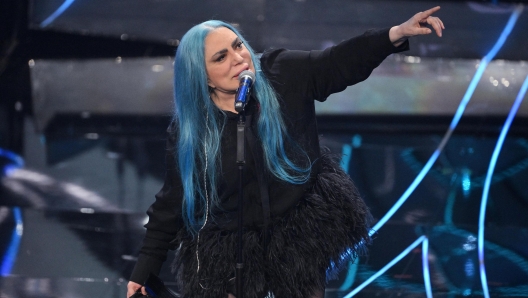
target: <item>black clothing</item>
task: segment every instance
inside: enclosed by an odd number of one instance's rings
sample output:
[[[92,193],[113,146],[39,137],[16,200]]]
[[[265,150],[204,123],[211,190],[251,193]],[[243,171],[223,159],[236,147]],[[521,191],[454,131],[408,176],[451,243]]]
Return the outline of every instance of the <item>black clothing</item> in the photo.
[[[365,244],[369,243],[370,212],[350,179],[342,169],[326,154],[322,154],[321,161],[322,168],[310,190],[297,203],[289,212],[269,225],[267,231],[271,236],[268,243],[264,244],[263,228],[246,227],[244,233],[244,298],[264,298],[268,292],[272,292],[276,298],[301,298],[310,297],[317,291],[324,290],[327,279],[334,279],[340,270],[364,250]],[[226,230],[214,225],[207,225],[200,233],[199,251],[201,269],[197,272],[198,265],[196,257],[197,241],[182,231],[177,237],[179,244],[173,266],[178,287],[183,297],[218,298],[225,298],[228,290],[229,278],[234,277],[236,260],[237,230]]]
[[[369,215],[361,210],[350,210],[355,204],[359,204],[355,198],[349,199],[355,201],[340,211],[325,195],[334,191],[354,195],[340,187],[352,186],[344,182],[327,189],[317,186],[324,173],[336,174],[342,179],[345,174],[332,166],[324,170],[326,165],[322,163],[315,117],[314,100],[324,101],[330,94],[344,90],[348,86],[365,80],[371,73],[388,55],[408,49],[408,42],[397,48],[393,46],[388,37],[388,29],[371,31],[322,51],[292,51],[283,49],[266,51],[260,58],[261,68],[278,95],[283,116],[288,132],[294,141],[304,149],[313,164],[310,181],[301,185],[290,185],[273,177],[269,178],[269,191],[272,226],[272,241],[270,245],[280,246],[281,241],[298,233],[300,243],[287,244],[283,242],[284,247],[295,248],[308,263],[312,262],[311,272],[304,272],[309,275],[317,268],[325,268],[337,262],[340,254],[348,252],[348,248],[353,249],[349,257],[354,257],[361,240],[368,241],[366,219]],[[174,249],[181,245],[176,262],[183,262],[183,266],[176,268],[178,277],[188,281],[199,278],[187,275],[195,272],[192,250],[194,242],[185,230],[182,217],[182,188],[173,157],[174,135],[170,134],[168,143],[167,158],[167,173],[164,186],[156,196],[156,200],[148,210],[149,220],[143,246],[137,264],[130,279],[141,284],[150,272],[158,273],[169,249]],[[209,244],[208,231],[212,231],[211,237],[231,235],[231,230],[236,228],[236,210],[238,195],[235,155],[236,150],[236,114],[226,112],[227,118],[222,137],[222,172],[217,190],[222,209],[210,207],[216,222],[208,224],[202,235],[205,247]],[[259,247],[259,229],[262,225],[263,219],[259,187],[255,173],[254,158],[248,149],[246,156],[246,168],[244,186],[244,224],[248,231],[255,231],[254,236],[244,235],[253,239],[245,247]],[[330,213],[337,212],[345,226],[338,232],[351,233],[343,243],[333,242],[310,246],[316,252],[309,250],[301,254],[304,239],[317,241],[320,231],[335,239],[329,221],[312,222],[312,215],[319,220],[323,214],[315,215],[310,211],[325,210],[325,204],[332,205]],[[257,267],[261,278],[277,278],[275,274],[288,272],[289,262],[277,253],[278,259],[271,259],[266,262],[278,263],[275,270]],[[258,103],[252,98],[248,107],[248,114],[252,120],[251,129],[256,133],[255,126],[258,115]],[[302,277],[290,276],[293,287],[303,287],[311,290],[325,281],[305,280],[313,285],[295,283]],[[229,260],[228,256],[221,255],[204,262],[204,267],[222,266],[213,262]],[[315,227],[291,232],[291,226]],[[231,242],[223,238],[221,242],[214,242],[217,247]],[[224,278],[225,276],[207,276],[201,273],[200,278]],[[208,247],[212,250],[201,251],[201,256],[211,251],[220,251],[214,247]],[[275,290],[272,285],[282,285],[286,283],[275,283],[267,281],[271,290]],[[319,258],[311,260],[310,255],[322,252]],[[356,220],[355,215],[363,212],[363,220]],[[318,202],[324,206],[314,206],[310,200]],[[278,235],[287,230],[286,235],[283,240]],[[346,200],[337,193],[330,196]],[[314,209],[305,209],[304,205],[310,205]],[[298,260],[292,257],[297,252],[291,251],[292,260]],[[219,271],[208,271],[212,274],[219,274]],[[324,248],[333,243],[336,247]],[[326,181],[321,185],[331,186]],[[315,233],[311,237],[306,233]]]

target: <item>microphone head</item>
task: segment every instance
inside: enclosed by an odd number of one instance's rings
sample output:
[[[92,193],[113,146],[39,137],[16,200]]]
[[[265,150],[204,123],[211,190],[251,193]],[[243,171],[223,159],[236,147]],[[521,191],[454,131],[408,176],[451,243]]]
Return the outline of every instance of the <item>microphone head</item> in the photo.
[[[241,72],[238,77],[239,81],[243,80],[245,77],[249,77],[250,78],[252,82],[254,82],[256,77],[255,78],[255,74],[251,71],[249,70],[245,70]]]

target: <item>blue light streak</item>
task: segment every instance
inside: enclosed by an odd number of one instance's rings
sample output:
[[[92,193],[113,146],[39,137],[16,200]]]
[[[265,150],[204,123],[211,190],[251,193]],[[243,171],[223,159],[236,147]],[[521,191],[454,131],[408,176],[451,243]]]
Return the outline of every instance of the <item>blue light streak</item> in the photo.
[[[4,277],[10,274],[15,261],[23,231],[23,224],[21,212],[19,207],[12,208],[15,221],[15,228],[14,228],[10,243],[2,260],[0,271],[0,276]],[[10,175],[12,171],[13,171],[24,166],[24,161],[22,157],[8,150],[0,148],[0,156],[8,159],[13,163],[5,165],[3,169],[1,174],[6,175]]]
[[[7,150],[0,148],[0,156],[7,158],[12,161],[15,165],[19,167],[23,167],[24,165],[24,161],[22,157],[8,150]]]
[[[386,265],[376,273],[365,281],[359,286],[351,292],[342,298],[348,298],[352,297],[373,281],[384,273],[403,258],[404,257],[411,251],[426,239],[426,236],[421,236],[394,259]]]
[[[21,211],[19,207],[15,207],[12,209],[15,221],[15,228],[14,228],[10,243],[4,256],[0,273],[0,276],[5,277],[10,275],[13,266],[17,256],[18,250],[23,232],[23,223],[22,218]]]
[[[356,274],[359,261],[359,257],[352,262],[349,262],[347,275],[344,282],[339,288],[342,291],[346,291],[352,286],[355,279]],[[349,174],[348,171],[352,155],[352,146],[348,144],[344,144],[342,148],[342,155],[340,165],[346,174]],[[354,143],[354,137],[351,142]]]
[[[430,272],[428,255],[429,243],[428,238],[425,238],[422,243],[422,261],[423,271],[424,281],[426,292],[428,298],[432,298],[433,297],[432,293],[432,289],[430,277]]]
[[[447,141],[446,137],[448,134],[451,135],[451,133],[447,133],[444,139],[440,145],[435,151],[430,158],[418,175],[401,197],[387,213],[384,217],[379,220],[370,231],[369,234],[371,236],[383,226],[395,213],[399,209],[412,193],[423,179],[435,162],[444,146]]]
[[[58,9],[47,18],[40,24],[40,27],[43,28],[47,26],[53,22],[57,18],[68,9],[75,0],[66,0]]]
[[[347,275],[343,283],[339,288],[340,291],[345,291],[349,289],[353,284],[354,283],[358,267],[359,267],[359,257],[354,260],[354,262],[350,261],[348,266],[348,270]]]
[[[340,163],[340,165],[345,172],[346,173],[348,174],[348,171],[351,158],[352,154],[352,146],[348,144],[344,144],[342,148],[342,155]]]
[[[24,166],[24,161],[22,157],[10,151],[0,148],[0,157],[4,157],[8,159],[13,163],[5,165],[3,169],[1,174],[5,175],[9,175],[14,169],[20,168]]]
[[[490,297],[487,281],[485,268],[484,251],[484,241],[485,219],[487,203],[489,195],[489,191],[493,174],[501,149],[512,122],[526,94],[528,87],[528,76],[527,76],[522,86],[510,111],[500,134],[491,158],[485,181],[480,209],[479,219],[478,242],[478,250],[480,274],[483,291],[485,298]]]
[[[480,80],[488,64],[492,60],[503,45],[506,39],[511,32],[519,16],[523,9],[523,5],[518,5],[513,12],[507,24],[496,43],[488,54],[482,59],[474,76],[470,83],[462,100],[450,124],[449,128],[437,148],[423,168],[419,173],[415,179],[401,197],[382,219],[381,218],[371,230],[369,235],[372,235],[382,227],[395,213],[403,204],[421,182],[425,176],[429,171],[446,145],[458,123]]]
[[[523,5],[517,5],[512,14],[508,22],[494,46],[486,56],[481,61],[476,72],[467,89],[458,108],[457,109],[448,129],[437,148],[409,187],[395,204],[376,224],[368,234],[372,236],[377,231],[390,219],[409,197],[430,170],[450,138],[459,121],[481,78],[488,64],[492,60],[503,45],[511,32],[523,9]],[[361,290],[366,282],[370,283],[373,280],[379,276],[378,272],[357,288],[345,297],[351,297]]]

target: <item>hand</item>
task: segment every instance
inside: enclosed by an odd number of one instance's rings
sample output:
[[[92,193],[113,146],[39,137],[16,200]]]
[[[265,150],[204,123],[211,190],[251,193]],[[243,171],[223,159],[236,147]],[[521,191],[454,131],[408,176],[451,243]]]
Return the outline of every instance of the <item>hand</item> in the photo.
[[[442,36],[442,30],[445,29],[443,22],[437,17],[431,15],[441,9],[439,5],[426,11],[417,13],[412,18],[398,26],[392,27],[389,32],[389,37],[392,43],[396,46],[401,45],[407,38],[418,35],[431,34],[432,30],[426,26],[429,25],[435,30],[436,34],[440,37]]]
[[[141,289],[141,293],[146,296],[147,294],[147,293],[144,287],[141,285],[137,283],[130,281],[127,286],[127,298],[129,298],[130,297],[140,289]]]

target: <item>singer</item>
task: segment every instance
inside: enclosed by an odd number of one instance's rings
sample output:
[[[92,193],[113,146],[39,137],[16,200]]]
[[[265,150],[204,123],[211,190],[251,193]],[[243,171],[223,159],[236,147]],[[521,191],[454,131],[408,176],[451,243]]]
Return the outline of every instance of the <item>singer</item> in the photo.
[[[445,26],[438,17],[432,15],[441,8],[437,7],[416,14],[406,22],[388,29],[372,30],[322,51],[268,50],[258,57],[237,30],[229,24],[219,21],[208,21],[191,28],[182,39],[175,56],[174,99],[174,117],[168,132],[166,157],[167,169],[165,182],[148,211],[149,219],[143,244],[129,283],[127,297],[140,290],[145,293],[141,285],[150,273],[158,274],[169,250],[177,250],[173,269],[182,297],[234,297],[234,289],[238,191],[236,157],[237,112],[235,108],[235,96],[240,85],[239,74],[247,70],[255,74],[249,98],[246,102],[246,164],[243,183],[244,203],[244,298],[262,298],[270,294],[277,298],[295,298],[324,297],[326,281],[334,277],[343,266],[363,252],[369,241],[370,213],[351,181],[327,152],[319,147],[314,100],[325,101],[329,95],[366,79],[388,55],[409,49],[409,37],[435,32],[440,37]]]

